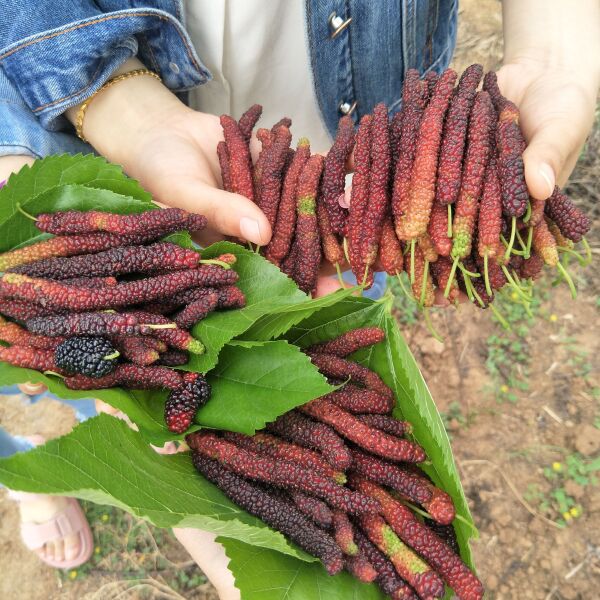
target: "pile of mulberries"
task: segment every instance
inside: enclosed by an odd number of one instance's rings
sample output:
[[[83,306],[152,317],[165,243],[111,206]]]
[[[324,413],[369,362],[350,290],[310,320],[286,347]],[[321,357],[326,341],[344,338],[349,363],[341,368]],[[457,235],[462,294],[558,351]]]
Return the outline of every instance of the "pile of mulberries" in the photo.
[[[527,191],[522,154],[527,146],[520,128],[518,107],[501,94],[494,71],[484,75],[481,64],[468,67],[459,79],[452,69],[421,79],[414,68],[406,73],[400,111],[390,119],[385,105],[379,104],[361,118],[356,132],[351,116],[340,119],[336,140],[324,160],[310,156],[309,141],[302,137],[295,151],[289,147],[291,119],[284,118],[271,129],[259,129],[257,135],[264,148],[253,166],[248,149],[249,135],[262,110],[255,104],[237,123],[230,116],[221,118],[226,135],[218,150],[225,189],[245,194],[265,210],[274,231],[273,239],[264,249],[265,256],[296,281],[305,292],[314,292],[318,269],[322,261],[330,262],[339,272],[348,265],[364,288],[371,286],[376,268],[395,276],[405,269],[409,277],[414,298],[422,308],[432,305],[437,287],[453,303],[461,289],[477,307],[487,308],[500,288],[509,285],[526,304],[530,300],[532,281],[538,277],[544,264],[556,269],[575,295],[574,286],[564,264],[575,255],[581,264],[589,263],[590,251],[584,237],[592,222],[558,187],[544,203],[531,200]],[[347,160],[353,152],[355,161],[350,209],[343,208],[338,201],[343,194]],[[573,249],[581,241],[587,257]]]
[[[42,214],[33,217],[39,230],[54,237],[0,255],[0,340],[10,346],[0,346],[0,360],[18,366],[60,375],[69,389],[90,390],[119,386],[136,389],[165,389],[170,391],[165,407],[165,422],[173,433],[184,433],[192,423],[198,409],[210,398],[210,387],[203,376],[172,369],[188,362],[190,354],[202,354],[206,347],[188,331],[212,311],[244,307],[244,293],[236,287],[235,255],[226,254],[212,260],[203,260],[200,253],[160,239],[177,231],[197,232],[206,226],[206,218],[174,207],[127,215],[96,211],[71,211]]]
[[[391,415],[395,402],[394,393],[376,373],[353,362],[349,356],[358,350],[383,342],[385,335],[378,327],[366,327],[350,331],[336,338],[305,350],[324,375],[337,382],[346,381],[340,389],[281,416],[267,427],[269,433],[258,432],[252,436],[223,431],[205,430],[189,434],[186,439],[192,451],[193,464],[202,475],[217,486],[236,504],[280,532],[307,552],[321,560],[328,573],[332,575],[345,569],[362,582],[374,582],[391,598],[441,598],[448,584],[460,600],[480,600],[483,596],[483,584],[459,557],[453,527],[456,511],[450,495],[436,486],[419,467],[427,458],[422,448],[409,438],[412,429],[409,423],[397,420]]]

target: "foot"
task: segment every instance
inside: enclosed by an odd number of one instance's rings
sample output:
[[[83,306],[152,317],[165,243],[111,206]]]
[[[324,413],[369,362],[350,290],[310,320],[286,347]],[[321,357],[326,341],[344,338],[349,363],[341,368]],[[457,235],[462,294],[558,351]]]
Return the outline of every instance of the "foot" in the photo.
[[[22,523],[42,524],[51,521],[67,508],[68,498],[53,496],[42,496],[32,495],[31,500],[25,497],[18,502]],[[79,556],[82,550],[82,542],[80,534],[76,532],[61,538],[49,540],[33,550],[42,561],[55,563],[70,562]]]

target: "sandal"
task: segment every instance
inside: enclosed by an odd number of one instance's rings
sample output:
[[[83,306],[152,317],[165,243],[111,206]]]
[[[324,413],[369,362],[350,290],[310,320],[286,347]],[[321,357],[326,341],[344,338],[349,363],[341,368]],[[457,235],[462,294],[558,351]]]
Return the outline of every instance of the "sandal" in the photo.
[[[67,503],[65,507],[57,512],[52,518],[43,523],[21,522],[21,537],[26,547],[33,551],[41,549],[45,543],[77,534],[80,542],[80,550],[78,555],[70,560],[65,559],[61,561],[42,557],[39,558],[51,567],[62,569],[72,569],[82,565],[89,560],[93,552],[93,539],[91,529],[79,502],[73,498],[66,498]],[[11,499],[18,501],[26,501],[44,497],[42,495],[20,492],[9,491],[8,494]]]

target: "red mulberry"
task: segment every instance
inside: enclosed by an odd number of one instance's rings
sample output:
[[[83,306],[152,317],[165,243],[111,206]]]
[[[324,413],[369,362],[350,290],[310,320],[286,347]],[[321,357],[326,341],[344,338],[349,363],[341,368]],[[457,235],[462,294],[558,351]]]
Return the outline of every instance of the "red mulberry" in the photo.
[[[333,233],[341,235],[344,233],[348,213],[339,205],[338,198],[344,193],[345,187],[346,163],[353,149],[355,138],[354,125],[350,116],[344,116],[339,120],[337,133],[334,143],[327,154],[325,160],[321,192],[324,206],[328,216],[328,220]]]
[[[134,273],[145,273],[157,271],[191,269],[197,267],[201,257],[197,252],[183,248],[175,244],[166,242],[160,242],[147,246],[127,246],[115,248],[95,254],[88,254],[79,256],[50,258],[14,268],[10,271],[24,274],[32,277],[56,279],[62,280],[77,277],[103,277]]]
[[[372,453],[395,461],[414,462],[423,462],[426,457],[421,447],[410,441],[389,435],[367,425],[357,418],[330,401],[321,398],[311,401],[299,409],[316,419],[329,425],[344,437],[350,440],[362,448]]]
[[[150,338],[132,335],[133,336],[118,336],[115,340],[116,347],[121,353],[125,359],[135,364],[145,366],[155,363],[159,360],[160,356],[159,351],[148,344]]]
[[[89,335],[94,336],[133,335],[139,332],[138,321],[133,315],[108,312],[92,312],[88,313],[73,313],[42,317],[35,317],[26,321],[27,330],[37,334],[52,337],[65,336]]]
[[[332,506],[354,514],[360,514],[379,511],[377,503],[366,498],[361,494],[357,494],[321,475],[296,464],[249,452],[211,433],[203,431],[188,435],[188,443],[192,449],[204,455],[217,460],[234,472],[248,478],[265,482],[286,489],[302,491],[316,496],[325,500]]]
[[[0,346],[0,361],[5,362],[13,366],[36,370],[41,372],[50,371],[62,373],[60,368],[55,363],[53,350],[45,350],[28,346],[22,346],[14,345],[9,347]]]
[[[239,128],[246,141],[249,142],[252,134],[252,131],[262,114],[263,107],[259,104],[254,104],[243,113],[238,122]]]
[[[111,374],[98,378],[81,375],[77,375],[65,378],[64,382],[69,389],[80,390],[90,390],[117,387],[122,387],[134,389],[180,389],[183,385],[182,376],[177,372],[169,368],[158,366],[142,366],[131,364],[119,364]]]
[[[372,583],[377,577],[377,572],[373,566],[360,552],[358,555],[347,557],[345,560],[346,568],[355,578],[364,583]]]
[[[164,415],[167,426],[170,431],[179,434],[183,433],[189,428],[196,416],[198,409],[204,405],[210,399],[211,389],[204,376],[200,374],[190,372],[183,375],[183,379],[184,383],[182,387],[171,391],[165,405]]]
[[[310,145],[307,138],[301,138],[298,142],[297,148],[291,163],[285,175],[277,217],[272,238],[265,251],[266,258],[278,266],[288,254],[292,244],[297,218],[297,211],[296,192],[299,177],[310,155]]]
[[[310,347],[308,351],[319,353],[332,354],[341,357],[345,357],[353,353],[362,348],[369,347],[382,341],[385,337],[384,331],[378,327],[364,327],[351,330],[329,341],[318,344]]]
[[[300,289],[307,293],[311,293],[315,290],[321,259],[321,249],[319,231],[316,216],[316,198],[323,166],[323,156],[314,154],[306,163],[298,181],[297,192],[297,212],[296,241],[298,248],[297,260],[294,273],[294,278]]]
[[[429,103],[425,109],[419,127],[419,132],[410,182],[408,207],[401,223],[403,234],[410,240],[417,239],[426,232],[432,206],[435,195],[435,187],[442,132],[445,114],[452,94],[457,73],[448,68],[440,77],[436,84]]]
[[[546,202],[545,209],[547,216],[554,221],[564,236],[574,242],[579,242],[587,234],[591,227],[591,219],[586,215],[557,187],[556,187],[552,195]]]
[[[354,528],[347,515],[345,512],[336,509],[333,513],[333,522],[334,538],[344,553],[350,556],[354,556],[358,553],[358,549],[354,541]]]
[[[344,387],[331,393],[324,397],[337,405],[346,411],[357,414],[364,413],[389,414],[393,408],[393,399],[382,395],[377,392],[360,388],[351,384],[346,384]]]
[[[331,528],[333,521],[333,513],[326,503],[319,499],[300,492],[291,491],[290,495],[297,508],[305,515],[319,526],[323,528]]]
[[[414,470],[387,462],[377,457],[356,450],[352,450],[352,456],[353,460],[352,469],[366,478],[376,483],[387,486],[396,491],[409,500],[424,507],[436,521],[442,524],[448,524],[452,522],[455,516],[455,508],[449,495],[432,484],[425,475]]]
[[[386,414],[360,414],[357,418],[362,422],[370,427],[377,429],[394,436],[401,437],[408,433],[410,433],[412,429],[411,424],[405,421],[401,421]],[[375,411],[366,411],[365,412],[371,413]]]
[[[379,246],[379,261],[383,270],[390,276],[398,275],[403,269],[404,258],[402,248],[397,236],[390,216],[387,216],[384,221]]]
[[[438,167],[438,174],[436,192],[436,199],[439,204],[444,205],[455,203],[460,189],[463,157],[466,144],[468,123],[475,98],[477,88],[483,75],[483,67],[477,63],[468,67],[461,76],[456,90],[450,102],[444,128]]]
[[[231,184],[232,192],[240,194],[254,201],[254,194],[252,176],[251,161],[248,144],[237,122],[227,115],[221,115],[220,120],[228,150],[231,178]]]
[[[8,322],[0,316],[0,340],[12,345],[23,346],[31,346],[35,348],[46,349],[52,350],[61,343],[64,339],[31,333],[16,323]]]
[[[197,323],[202,320],[210,313],[217,308],[219,301],[219,293],[216,291],[206,295],[202,298],[186,306],[185,308],[175,315],[174,319],[178,326],[183,329],[189,329]]]

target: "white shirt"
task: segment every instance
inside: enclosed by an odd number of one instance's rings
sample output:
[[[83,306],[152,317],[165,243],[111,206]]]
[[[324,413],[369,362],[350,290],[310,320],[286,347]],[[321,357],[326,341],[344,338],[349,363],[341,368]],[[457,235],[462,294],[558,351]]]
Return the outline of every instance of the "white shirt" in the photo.
[[[308,44],[305,28],[304,0],[187,0],[185,4],[187,28],[200,58],[210,71],[213,79],[190,92],[191,106],[200,111],[217,115],[227,113],[237,119],[251,104],[258,103],[263,106],[263,114],[257,126],[269,128],[284,116],[291,117],[293,138],[309,137],[313,152],[326,152],[331,144],[331,139],[322,120],[314,91]]]

